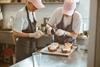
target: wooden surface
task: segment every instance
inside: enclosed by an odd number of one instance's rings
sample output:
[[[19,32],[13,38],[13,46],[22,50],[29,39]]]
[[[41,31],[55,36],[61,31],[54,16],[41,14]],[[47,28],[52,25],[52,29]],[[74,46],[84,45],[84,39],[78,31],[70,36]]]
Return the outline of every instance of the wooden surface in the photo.
[[[0,63],[0,67],[9,67],[10,65],[10,64],[2,62],[1,60]]]
[[[11,44],[15,45],[15,39],[13,33],[13,31],[0,31],[0,43],[9,44]]]
[[[11,48],[9,49],[15,53],[16,51],[15,47],[16,48],[15,46],[16,44],[15,38],[13,32],[14,31],[2,31],[4,30],[0,31],[0,40],[1,52],[3,53],[3,56],[1,57],[4,62],[5,62],[12,63],[14,64],[15,62],[15,54],[12,55],[9,57],[7,57],[9,60],[5,61],[6,57],[4,55],[5,54],[6,56],[7,52],[4,52],[9,48]],[[13,61],[10,62],[10,58],[11,56],[11,60]],[[8,62],[8,61],[9,61],[9,62]]]

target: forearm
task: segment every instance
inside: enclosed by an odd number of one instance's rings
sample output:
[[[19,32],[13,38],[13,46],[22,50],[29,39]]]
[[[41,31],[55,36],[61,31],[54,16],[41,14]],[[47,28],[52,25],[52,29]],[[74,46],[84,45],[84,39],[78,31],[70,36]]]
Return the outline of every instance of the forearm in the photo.
[[[74,37],[72,38],[76,38],[78,35],[78,33],[72,32],[70,32],[66,31],[66,35],[69,36]]]
[[[14,35],[17,37],[29,37],[29,33],[19,32],[15,32],[14,30]]]

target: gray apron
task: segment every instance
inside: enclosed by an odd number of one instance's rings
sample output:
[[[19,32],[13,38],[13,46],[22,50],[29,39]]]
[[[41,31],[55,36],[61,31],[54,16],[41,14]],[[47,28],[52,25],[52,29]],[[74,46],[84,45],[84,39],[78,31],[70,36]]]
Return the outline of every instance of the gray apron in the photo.
[[[77,40],[72,38],[72,37],[65,35],[59,36],[55,35],[55,34],[52,29],[52,32],[54,35],[55,40],[54,41],[59,43],[62,44],[69,42],[70,43],[75,43],[76,41]],[[73,32],[72,28],[73,20],[73,16],[72,14],[71,24],[70,24],[66,27],[64,27],[64,21],[63,23],[64,16],[63,14],[61,21],[56,25],[57,30],[58,29],[61,29],[69,32]]]
[[[36,46],[36,40],[33,38],[23,37],[19,37],[18,42],[17,40],[16,51],[16,60],[17,62],[22,60],[30,56],[31,56],[32,53],[35,52]],[[36,30],[36,21],[33,15],[33,18],[34,22],[32,23],[29,18],[29,14],[26,6],[27,19],[29,23],[28,26],[26,30],[22,30],[22,32],[29,33],[34,33]]]

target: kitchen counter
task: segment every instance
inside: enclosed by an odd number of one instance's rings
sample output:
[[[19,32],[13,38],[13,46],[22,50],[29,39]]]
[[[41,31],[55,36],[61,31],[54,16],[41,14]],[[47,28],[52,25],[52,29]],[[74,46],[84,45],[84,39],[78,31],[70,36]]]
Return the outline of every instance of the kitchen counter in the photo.
[[[82,51],[75,51],[73,54],[68,57],[57,56],[51,55],[44,55],[43,53],[44,57],[42,59],[44,58],[45,59],[48,61],[45,66],[46,67],[52,67],[50,66],[55,67],[87,67],[87,53],[85,53]],[[17,63],[9,67],[33,67],[32,57],[31,57],[24,59],[24,60]],[[41,61],[42,61],[42,60],[41,59]],[[52,64],[51,65],[51,63],[52,63]],[[43,65],[43,67],[44,67],[44,66]]]
[[[28,57],[30,58],[27,58],[9,67],[33,67],[32,57]]]

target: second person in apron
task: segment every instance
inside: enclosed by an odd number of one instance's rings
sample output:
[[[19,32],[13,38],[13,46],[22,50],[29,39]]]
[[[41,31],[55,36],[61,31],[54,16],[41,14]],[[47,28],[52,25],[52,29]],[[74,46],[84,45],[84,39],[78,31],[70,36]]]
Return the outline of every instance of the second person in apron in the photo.
[[[77,35],[83,31],[81,29],[80,31],[81,23],[81,16],[79,12],[75,10],[76,8],[76,2],[73,0],[65,0],[64,3],[63,7],[59,7],[54,11],[47,24],[48,24],[47,27],[48,31],[47,32],[49,35],[52,34],[54,35],[54,41],[59,43],[62,44],[66,43],[67,42],[74,43],[75,45],[76,41]]]

